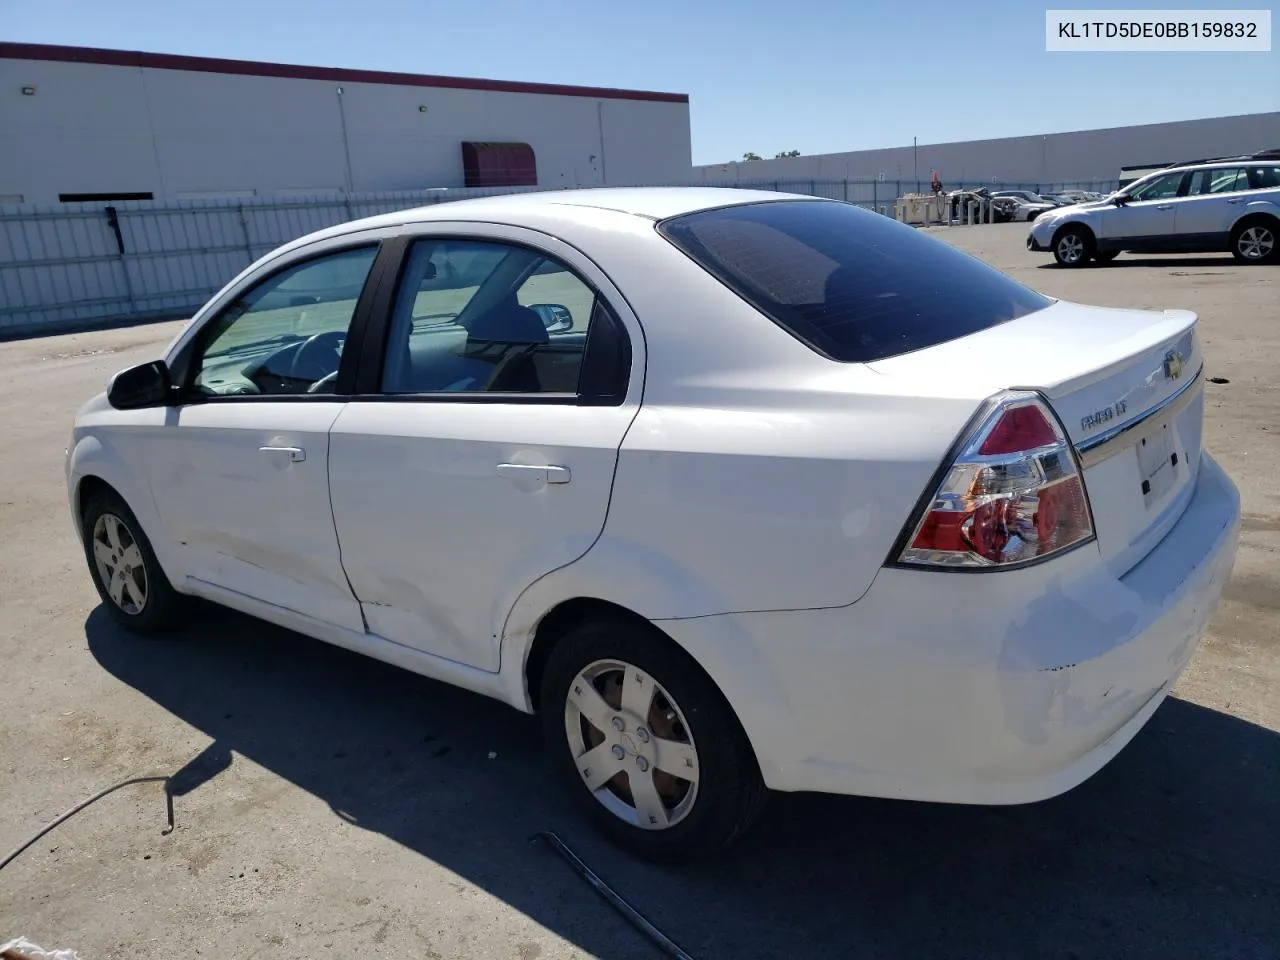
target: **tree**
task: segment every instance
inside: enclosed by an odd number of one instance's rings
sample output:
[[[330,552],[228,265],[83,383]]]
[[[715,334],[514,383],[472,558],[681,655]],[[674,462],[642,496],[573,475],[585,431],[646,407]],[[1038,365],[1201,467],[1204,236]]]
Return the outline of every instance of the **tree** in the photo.
[[[784,158],[797,157],[801,155],[799,150],[792,150],[788,151],[780,152],[775,155],[775,158]]]
[[[753,152],[747,152],[743,154],[742,160],[747,161],[759,160],[763,157]]]

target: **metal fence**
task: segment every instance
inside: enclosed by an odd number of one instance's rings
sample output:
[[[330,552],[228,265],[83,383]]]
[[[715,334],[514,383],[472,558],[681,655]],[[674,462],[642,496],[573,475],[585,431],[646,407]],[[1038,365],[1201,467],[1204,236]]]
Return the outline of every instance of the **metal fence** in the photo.
[[[451,188],[434,190],[233,201],[182,201],[168,205],[150,201],[75,204],[0,206],[0,339],[108,324],[116,321],[185,316],[197,308],[241,269],[279,245],[310,232],[362,217],[474,196],[521,192],[536,188],[507,187],[488,189]],[[894,201],[905,193],[927,191],[928,183],[900,181],[814,180],[739,181],[698,185],[776,190],[846,201],[893,215]],[[1066,189],[1115,190],[1114,183],[1009,184],[969,184],[993,189],[1023,189],[1048,192]]]

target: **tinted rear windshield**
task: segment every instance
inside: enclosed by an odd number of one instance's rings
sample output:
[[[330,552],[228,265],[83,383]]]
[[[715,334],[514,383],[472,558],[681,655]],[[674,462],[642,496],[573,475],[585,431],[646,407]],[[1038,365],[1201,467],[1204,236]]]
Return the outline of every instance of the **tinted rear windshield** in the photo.
[[[794,200],[744,204],[683,215],[659,223],[660,232],[697,263],[786,330],[826,357],[843,362],[871,362],[946,342],[1047,307],[1052,301],[944,242],[894,220],[841,202]]]

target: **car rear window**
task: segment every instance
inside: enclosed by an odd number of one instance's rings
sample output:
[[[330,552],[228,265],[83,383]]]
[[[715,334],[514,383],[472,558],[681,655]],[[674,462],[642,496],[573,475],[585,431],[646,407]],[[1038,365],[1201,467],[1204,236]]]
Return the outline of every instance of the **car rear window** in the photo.
[[[669,241],[758,310],[819,353],[839,362],[871,362],[943,343],[1045,308],[1052,301],[948,244],[907,225],[850,204],[832,201],[784,200],[743,204],[682,215],[660,222],[658,229]]]

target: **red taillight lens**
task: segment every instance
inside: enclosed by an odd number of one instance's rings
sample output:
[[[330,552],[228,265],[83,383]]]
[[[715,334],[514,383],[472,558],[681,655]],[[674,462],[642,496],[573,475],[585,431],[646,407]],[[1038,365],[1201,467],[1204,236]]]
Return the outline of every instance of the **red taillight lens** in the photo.
[[[1015,453],[1053,444],[1058,440],[1055,430],[1037,404],[1011,408],[1003,414],[987,435],[978,452],[984,456]]]
[[[1020,393],[1007,395],[979,428],[953,464],[918,521],[899,561],[910,564],[949,567],[1006,567],[1049,556],[1093,538],[1092,520],[1082,477],[1066,437],[1036,394]]]

